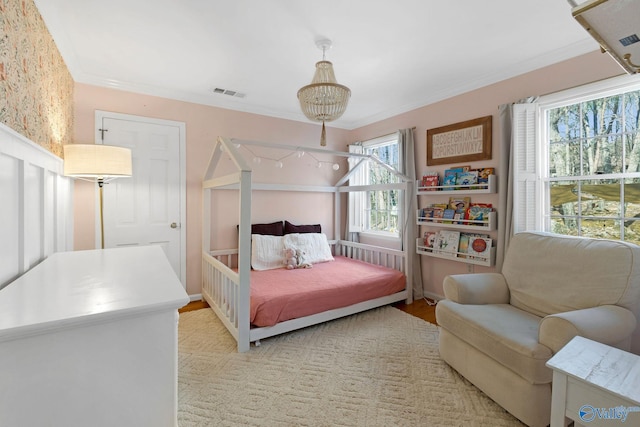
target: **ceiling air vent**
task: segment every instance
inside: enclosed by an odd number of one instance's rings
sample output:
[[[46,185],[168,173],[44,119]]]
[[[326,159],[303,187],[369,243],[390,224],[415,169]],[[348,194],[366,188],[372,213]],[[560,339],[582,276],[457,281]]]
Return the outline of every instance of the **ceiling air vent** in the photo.
[[[231,90],[216,87],[213,90],[214,93],[219,94],[231,96],[241,98],[245,98],[246,94],[239,92]]]
[[[640,41],[640,39],[636,34],[632,34],[632,35],[626,37],[619,40],[622,45],[626,47],[626,46],[630,46],[630,45]]]

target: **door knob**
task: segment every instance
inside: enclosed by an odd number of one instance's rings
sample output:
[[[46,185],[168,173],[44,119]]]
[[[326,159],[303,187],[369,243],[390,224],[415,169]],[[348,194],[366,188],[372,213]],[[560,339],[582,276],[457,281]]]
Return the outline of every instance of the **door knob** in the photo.
[[[170,227],[174,229],[179,227],[177,223],[175,222],[174,222],[170,224]]]

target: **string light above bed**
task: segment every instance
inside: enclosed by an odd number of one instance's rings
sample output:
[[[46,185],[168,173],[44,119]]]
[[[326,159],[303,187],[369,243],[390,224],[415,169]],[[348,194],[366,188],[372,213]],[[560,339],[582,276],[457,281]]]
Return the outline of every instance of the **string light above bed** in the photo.
[[[311,153],[318,153],[324,155],[333,155],[339,157],[345,157],[350,164],[356,169],[361,162],[374,162],[377,166],[387,170],[396,176],[400,173],[391,166],[379,159],[376,155],[360,153],[347,152],[324,149],[306,146],[294,146],[286,144],[282,144],[243,140],[234,138],[228,140],[228,144],[232,145],[235,150],[242,148],[252,154],[254,163],[261,163],[263,159],[273,161],[276,168],[281,168],[285,165],[280,164],[285,159],[294,155],[298,158],[308,155],[316,161],[316,167],[321,168],[323,164],[332,164],[332,168],[335,172],[340,169],[339,164],[331,161],[320,160]],[[278,158],[274,158],[258,155],[248,148],[247,146],[263,147],[273,149],[285,150],[290,153]],[[220,141],[226,141],[226,138],[219,137],[219,150],[221,152],[228,150]],[[407,176],[400,174],[406,182],[411,180]],[[347,178],[350,173],[342,179]]]
[[[326,136],[325,123],[340,118],[346,109],[351,93],[350,89],[343,85],[337,83],[331,62],[325,60],[326,50],[330,49],[332,45],[331,40],[326,39],[316,40],[316,44],[323,52],[323,60],[316,63],[316,70],[311,84],[305,86],[300,89],[297,94],[301,108],[306,117],[313,121],[322,121],[322,129],[320,145],[326,147]]]
[[[275,167],[281,170],[284,166],[283,160],[290,157],[294,156],[299,159],[303,158],[306,154],[310,157],[314,159],[317,168],[322,168],[323,164],[330,164],[334,171],[338,171],[340,167],[338,163],[331,161],[321,160],[309,152],[309,153],[299,148],[297,148],[293,151],[285,155],[278,158],[274,158],[261,155],[258,155],[253,151],[246,146],[239,144],[235,144],[237,148],[243,148],[251,154],[253,163],[259,164],[264,160],[272,161]]]

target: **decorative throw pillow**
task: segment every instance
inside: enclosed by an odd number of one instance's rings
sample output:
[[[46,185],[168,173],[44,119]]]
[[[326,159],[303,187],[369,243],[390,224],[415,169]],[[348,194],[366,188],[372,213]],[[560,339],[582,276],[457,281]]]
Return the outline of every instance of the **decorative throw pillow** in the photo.
[[[252,247],[251,265],[254,270],[269,270],[284,267],[284,251],[283,236],[277,236],[254,234],[252,236]]]
[[[322,233],[292,233],[290,234],[285,234],[283,243],[286,248],[298,249],[304,252],[309,263],[314,264],[334,260],[326,235]]]
[[[276,221],[278,222],[259,224],[251,224],[251,234],[269,235],[278,236],[283,236],[284,232],[283,221]],[[237,228],[239,231],[239,224]]]
[[[295,225],[285,220],[284,227],[284,234],[299,233],[321,233],[321,224],[305,225]]]

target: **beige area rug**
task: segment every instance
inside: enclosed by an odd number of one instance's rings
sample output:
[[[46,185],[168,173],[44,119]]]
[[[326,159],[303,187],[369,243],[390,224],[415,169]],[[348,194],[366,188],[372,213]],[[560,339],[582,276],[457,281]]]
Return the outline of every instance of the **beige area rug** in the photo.
[[[391,307],[387,306],[268,339],[245,353],[236,353],[236,342],[209,308],[181,314],[179,326],[179,426],[457,426],[524,426],[454,371],[440,359],[437,347],[438,331],[436,326]]]

